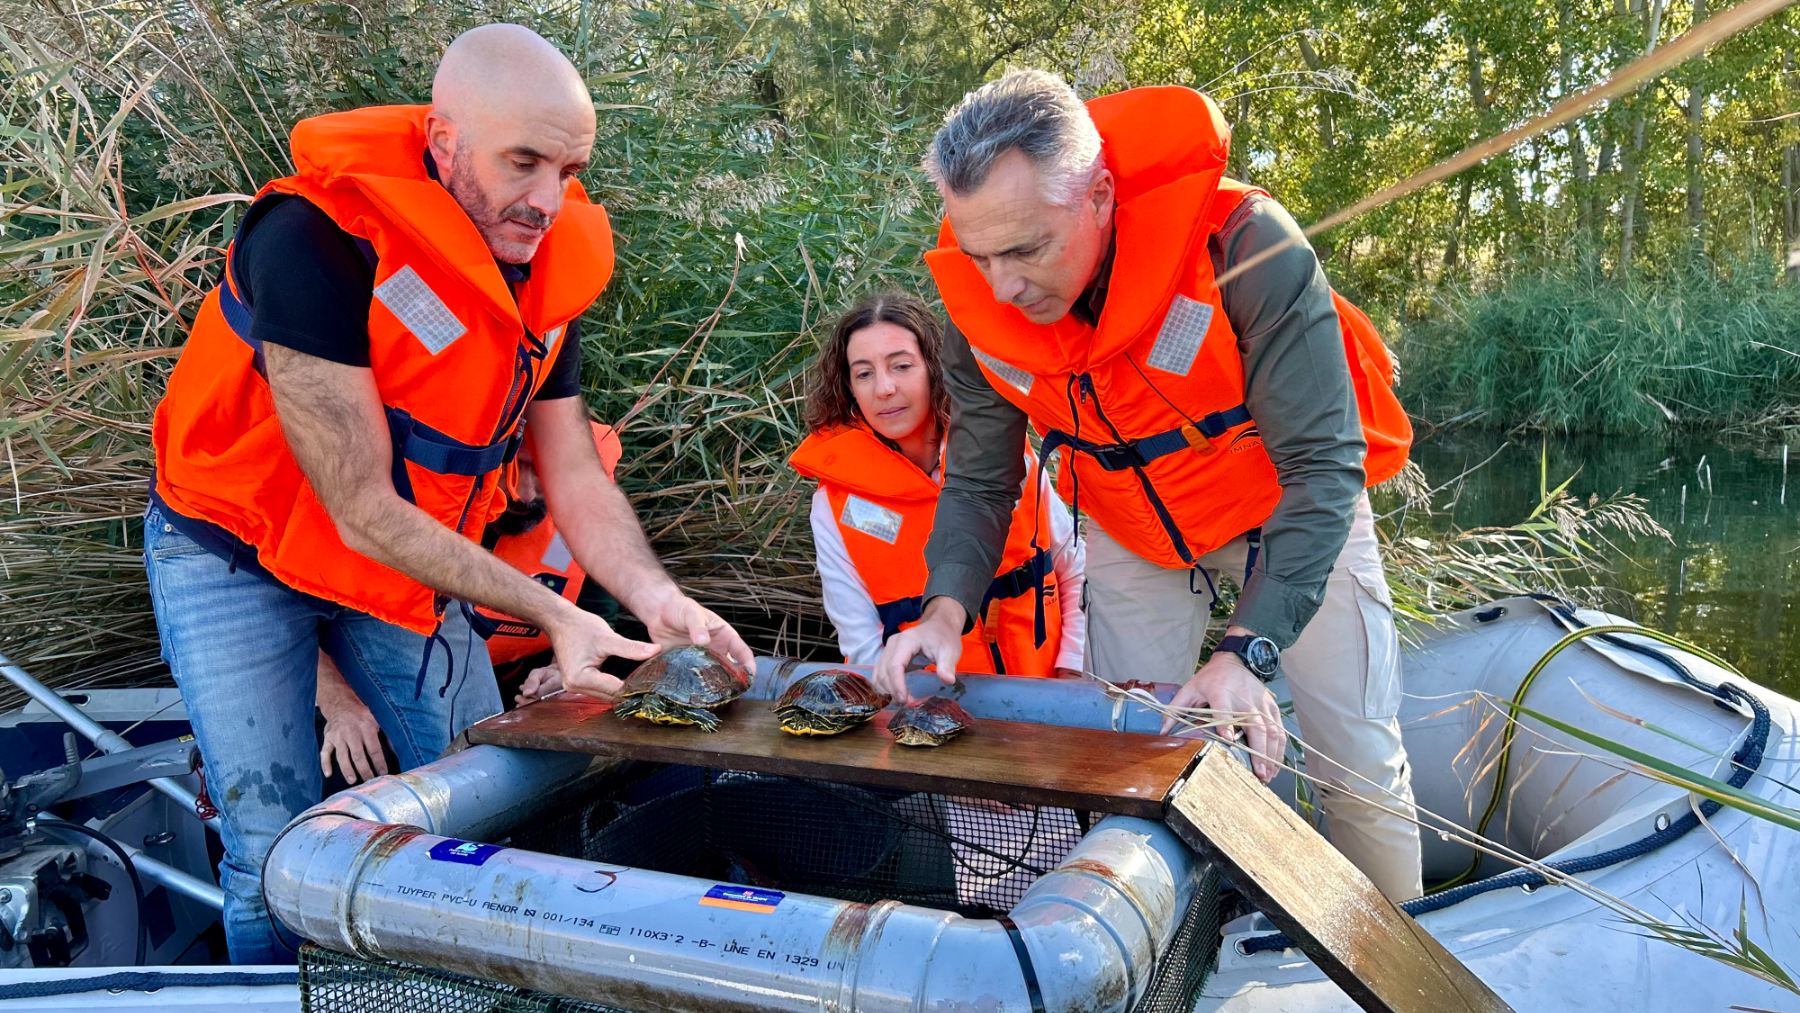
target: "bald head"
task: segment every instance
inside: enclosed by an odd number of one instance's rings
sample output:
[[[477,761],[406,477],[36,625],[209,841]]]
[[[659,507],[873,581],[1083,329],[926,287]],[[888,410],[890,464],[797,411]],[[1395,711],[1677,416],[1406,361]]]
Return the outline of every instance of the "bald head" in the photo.
[[[538,111],[568,118],[572,124],[585,124],[592,133],[595,112],[587,89],[577,69],[554,45],[526,27],[510,24],[489,24],[467,31],[454,40],[446,50],[433,80],[432,108],[459,123],[475,126]]]
[[[497,258],[510,263],[528,263],[559,209],[568,181],[586,166],[596,129],[594,106],[580,73],[556,47],[527,27],[509,24],[490,24],[463,33],[447,48],[434,77],[431,110],[426,123],[427,143],[440,168],[440,177],[482,234]]]

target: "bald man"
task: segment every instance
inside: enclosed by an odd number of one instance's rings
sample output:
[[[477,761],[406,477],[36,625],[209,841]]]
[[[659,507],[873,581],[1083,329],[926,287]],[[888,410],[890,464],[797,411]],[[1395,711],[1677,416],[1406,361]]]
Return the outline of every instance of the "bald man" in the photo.
[[[226,938],[234,963],[292,962],[293,950],[271,924],[260,898],[260,866],[275,834],[321,792],[313,714],[317,655],[322,647],[381,724],[404,767],[432,760],[467,725],[501,708],[491,666],[462,603],[478,602],[546,629],[566,688],[611,699],[620,683],[598,667],[606,657],[647,658],[661,645],[695,642],[752,662],[739,634],[676,587],[651,550],[629,504],[601,467],[579,389],[578,318],[601,292],[613,267],[608,219],[577,182],[595,138],[595,110],[579,73],[550,43],[518,25],[489,25],[463,34],[444,52],[429,107],[370,107],[303,120],[291,134],[294,175],[270,182],[243,217],[218,288],[205,300],[155,417],[155,481],[146,515],[145,560],[165,659],[179,683],[204,762],[205,791],[221,814]],[[523,428],[529,424],[548,508],[575,559],[647,627],[652,643],[633,641],[483,549],[474,539],[501,510]]]

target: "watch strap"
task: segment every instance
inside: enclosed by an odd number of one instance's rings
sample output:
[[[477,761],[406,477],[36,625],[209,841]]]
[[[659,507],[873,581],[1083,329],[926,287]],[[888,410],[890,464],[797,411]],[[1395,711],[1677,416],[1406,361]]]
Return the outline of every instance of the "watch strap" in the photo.
[[[1259,637],[1243,634],[1225,636],[1217,643],[1216,650],[1229,652],[1238,655],[1243,661],[1247,670],[1264,683],[1272,681],[1276,673],[1264,674],[1251,664],[1247,654],[1250,644]]]

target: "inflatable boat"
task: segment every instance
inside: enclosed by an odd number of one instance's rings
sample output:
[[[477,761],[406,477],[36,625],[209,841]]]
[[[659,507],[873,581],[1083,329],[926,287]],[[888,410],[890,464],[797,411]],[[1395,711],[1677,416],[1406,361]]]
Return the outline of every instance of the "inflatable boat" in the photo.
[[[1242,901],[1221,874],[1157,820],[1005,805],[882,788],[478,746],[335,795],[295,820],[271,849],[264,886],[273,915],[306,946],[297,979],[278,970],[163,968],[157,1008],[205,1008],[209,973],[240,1007],[341,1012],[400,1009],[1325,1011],[1356,1008],[1342,991]],[[1426,882],[1448,886],[1407,905],[1424,928],[1517,1010],[1793,1008],[1797,997],[1775,980],[1800,963],[1789,883],[1797,832],[1651,776],[1594,737],[1651,755],[1780,807],[1794,807],[1796,703],[1741,681],[1710,661],[1599,613],[1523,596],[1445,617],[1407,647],[1403,725],[1425,832]],[[1155,733],[1171,687],[968,677],[960,702],[974,716]],[[161,877],[144,903],[186,913],[149,959],[168,961],[183,932],[191,938],[208,901],[201,823],[185,819],[168,842],[133,825],[126,858]],[[148,1004],[124,975],[134,947],[127,920],[89,918],[112,936],[91,934],[65,963],[104,980],[121,1006]],[[99,992],[55,968],[0,973],[0,998],[36,994],[24,1008],[91,1008]],[[818,666],[765,658],[743,706],[757,706]],[[91,873],[129,898],[132,888],[110,848],[76,846]],[[0,735],[44,734],[58,715],[38,703],[0,722]],[[164,789],[135,802],[179,815],[181,796]],[[104,832],[114,819],[89,799],[77,815]],[[79,845],[72,834],[38,830],[36,847]],[[1762,978],[1732,964],[1762,960]],[[1290,777],[1275,790],[1300,799]],[[130,903],[86,900],[87,910]],[[19,914],[0,901],[0,923]]]

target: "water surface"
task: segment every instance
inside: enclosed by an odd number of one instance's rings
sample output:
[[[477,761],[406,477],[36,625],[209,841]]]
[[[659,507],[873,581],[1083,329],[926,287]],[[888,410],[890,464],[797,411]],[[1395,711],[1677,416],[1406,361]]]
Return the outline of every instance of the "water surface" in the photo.
[[[1603,550],[1603,582],[1615,591],[1610,597],[1636,607],[1636,620],[1692,640],[1733,662],[1751,679],[1800,698],[1800,446],[1789,450],[1785,462],[1782,443],[1727,443],[1691,438],[1507,437],[1465,432],[1422,438],[1414,454],[1434,486],[1469,473],[1439,495],[1449,508],[1435,522],[1463,526],[1512,524],[1522,520],[1539,500],[1540,459],[1547,459],[1551,485],[1574,474],[1569,492],[1582,497],[1627,492],[1639,495],[1672,539],[1621,539],[1615,549]]]

